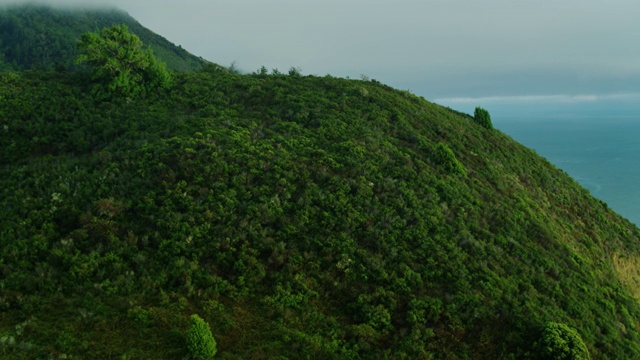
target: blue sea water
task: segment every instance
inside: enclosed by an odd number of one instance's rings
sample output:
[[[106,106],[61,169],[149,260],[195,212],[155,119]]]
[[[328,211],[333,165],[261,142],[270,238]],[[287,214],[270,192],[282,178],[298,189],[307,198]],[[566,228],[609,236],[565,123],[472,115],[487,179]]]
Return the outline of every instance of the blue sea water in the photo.
[[[531,148],[554,164],[565,171],[586,188],[596,197],[607,203],[611,208],[637,225],[640,223],[640,119],[621,119],[605,121],[598,119],[581,118],[565,119],[537,119],[494,123],[495,127],[506,133],[516,140]]]
[[[635,101],[618,99],[588,103],[548,104],[480,104],[491,112],[494,127],[500,130],[547,159],[557,167],[565,171],[587,189],[597,198],[607,203],[609,207],[640,227],[640,101]],[[471,108],[461,110],[473,114]]]

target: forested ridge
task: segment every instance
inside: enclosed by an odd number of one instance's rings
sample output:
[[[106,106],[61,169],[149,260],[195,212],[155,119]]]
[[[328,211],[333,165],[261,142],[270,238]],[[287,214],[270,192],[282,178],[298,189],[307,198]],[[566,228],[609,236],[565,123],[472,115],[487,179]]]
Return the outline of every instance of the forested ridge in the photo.
[[[173,72],[166,86],[118,95],[119,88],[96,98],[102,80],[88,70],[69,72],[39,70],[0,72],[0,356],[7,359],[82,358],[164,359],[206,357],[226,358],[503,359],[631,359],[640,357],[638,272],[640,261],[640,230],[591,195],[564,172],[491,126],[487,110],[480,109],[471,117],[375,81],[301,75],[299,70],[238,74],[212,64],[196,72]],[[200,339],[216,339],[198,347]]]
[[[146,28],[124,11],[116,9],[83,7],[69,8],[58,8],[35,3],[28,5],[0,5],[0,70],[23,70],[30,69],[53,70],[77,70],[78,66],[74,63],[77,53],[77,43],[83,33],[91,32],[115,25],[125,24],[148,46],[153,50],[156,56],[166,63],[169,69],[180,71],[192,71],[200,69],[209,62],[191,54],[185,50]]]

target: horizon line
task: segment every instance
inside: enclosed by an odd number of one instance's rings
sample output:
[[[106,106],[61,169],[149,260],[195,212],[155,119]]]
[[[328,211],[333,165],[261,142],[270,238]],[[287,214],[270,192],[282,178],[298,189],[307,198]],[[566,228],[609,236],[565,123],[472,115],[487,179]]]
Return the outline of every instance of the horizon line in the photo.
[[[431,101],[438,103],[455,103],[460,104],[469,103],[492,102],[505,102],[509,103],[526,102],[542,102],[567,103],[594,102],[604,100],[640,100],[640,92],[629,92],[625,93],[595,94],[560,94],[538,95],[518,95],[496,96],[468,97],[447,97],[437,98]]]

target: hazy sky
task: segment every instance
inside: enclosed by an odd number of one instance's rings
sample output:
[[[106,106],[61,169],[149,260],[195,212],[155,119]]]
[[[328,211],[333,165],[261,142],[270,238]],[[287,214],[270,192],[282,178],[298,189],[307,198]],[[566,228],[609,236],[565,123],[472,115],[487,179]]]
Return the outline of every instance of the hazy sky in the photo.
[[[636,0],[482,0],[292,0],[124,0],[90,1],[74,1],[83,4],[113,4],[128,12],[145,26],[195,54],[222,65],[230,65],[234,60],[243,71],[254,71],[262,66],[287,71],[291,66],[299,67],[304,74],[346,76],[357,78],[363,75],[431,99],[492,97],[515,96],[519,99],[569,99],[573,101],[589,101],[600,96],[631,96],[640,92],[640,1]],[[48,3],[73,3],[73,1],[44,1]]]

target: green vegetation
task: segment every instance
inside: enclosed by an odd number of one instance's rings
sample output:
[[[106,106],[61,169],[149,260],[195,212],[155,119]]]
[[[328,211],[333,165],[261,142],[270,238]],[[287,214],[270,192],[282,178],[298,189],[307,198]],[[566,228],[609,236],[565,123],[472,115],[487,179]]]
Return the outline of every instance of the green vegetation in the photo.
[[[76,70],[80,67],[73,62],[78,54],[77,44],[84,33],[95,32],[101,29],[123,24],[141,39],[144,44],[150,47],[157,58],[166,64],[167,69],[181,71],[197,71],[209,62],[191,54],[144,27],[125,12],[119,10],[93,9],[77,9],[55,8],[40,4],[30,5],[0,5],[0,66],[0,70],[20,70],[33,69],[62,71],[67,70]]]
[[[105,28],[99,33],[87,33],[82,35],[79,45],[81,52],[77,59],[78,63],[88,62],[94,69],[94,77],[100,81],[97,93],[100,97],[105,96],[122,95],[134,97],[150,90],[156,90],[160,88],[168,88],[171,80],[169,74],[166,70],[164,63],[157,61],[148,47],[146,51],[142,49],[142,43],[136,35],[130,33],[126,25],[117,25],[110,28]]]
[[[208,324],[201,318],[197,315],[193,314],[190,319],[190,324],[186,334],[187,346],[191,355],[195,359],[212,359],[217,352],[217,345],[214,339]]]
[[[476,107],[474,113],[474,119],[476,123],[487,129],[493,129],[493,126],[491,120],[490,115],[488,111],[480,107]]]
[[[601,359],[640,358],[640,306],[636,297],[640,230],[594,198],[566,174],[499,131],[488,131],[472,118],[376,82],[301,75],[299,71],[240,75],[211,64],[198,72],[173,74],[173,86],[147,92],[145,96],[95,99],[90,73],[34,71],[0,73],[0,357],[8,359],[59,358],[180,358],[209,353],[215,340],[218,358],[334,358],[539,359],[569,355]]]
[[[437,144],[435,149],[434,160],[439,164],[445,169],[450,172],[464,174],[466,174],[466,171],[464,167],[456,158],[454,154],[450,148],[444,143],[441,142]]]
[[[549,322],[544,326],[541,343],[539,350],[541,355],[548,359],[561,360],[586,360],[590,359],[588,350],[581,337],[577,331],[563,324],[559,323]]]

